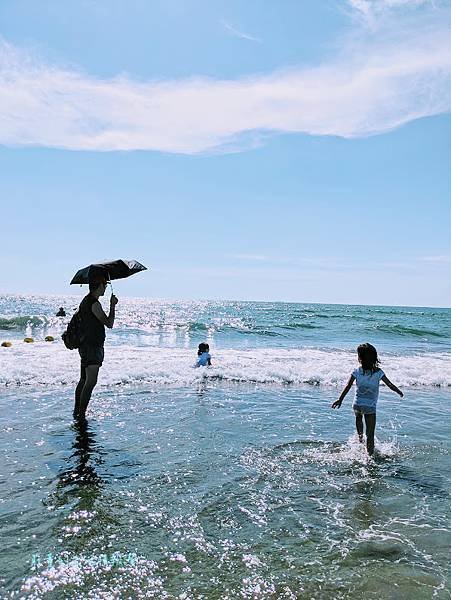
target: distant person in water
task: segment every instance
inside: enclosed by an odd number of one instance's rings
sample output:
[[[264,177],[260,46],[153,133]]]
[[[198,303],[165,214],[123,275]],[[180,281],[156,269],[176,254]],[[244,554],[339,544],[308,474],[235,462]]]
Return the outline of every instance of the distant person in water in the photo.
[[[112,294],[110,300],[110,314],[106,315],[99,301],[99,297],[104,295],[107,287],[107,276],[102,272],[96,272],[91,278],[89,285],[89,294],[83,298],[79,308],[79,312],[82,320],[83,340],[79,350],[81,361],[81,367],[80,380],[76,388],[75,395],[74,418],[84,423],[87,408],[94,388],[97,382],[99,369],[102,365],[104,358],[105,326],[112,329],[115,318],[115,309],[118,299]]]
[[[209,352],[209,345],[206,343],[200,343],[198,347],[198,353],[197,351],[198,356],[196,364],[196,367],[205,366],[211,366],[211,356]]]
[[[57,317],[65,317],[66,315],[66,313],[63,307],[60,307],[57,313],[56,314]]]
[[[363,419],[365,420],[366,432],[366,443],[368,454],[371,456],[374,452],[374,436],[376,421],[376,408],[379,392],[379,385],[382,380],[392,391],[396,392],[400,397],[404,397],[402,391],[392,383],[388,379],[383,371],[379,367],[379,362],[376,348],[369,343],[365,343],[358,346],[357,350],[358,360],[361,366],[353,371],[338,400],[331,405],[333,409],[340,408],[345,397],[350,390],[355,380],[356,382],[356,389],[355,398],[352,406],[354,410],[356,427],[360,442],[363,442]]]

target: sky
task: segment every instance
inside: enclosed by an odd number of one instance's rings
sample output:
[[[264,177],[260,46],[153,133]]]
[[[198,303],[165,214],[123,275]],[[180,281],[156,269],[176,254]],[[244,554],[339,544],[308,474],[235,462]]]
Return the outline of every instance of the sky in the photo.
[[[141,261],[149,270],[114,285],[118,296],[433,306],[451,307],[451,0],[263,0],[82,0],[63,2],[56,0],[3,0],[0,4],[0,212],[1,216],[0,293],[80,293],[68,284],[77,269],[102,259],[130,258]]]

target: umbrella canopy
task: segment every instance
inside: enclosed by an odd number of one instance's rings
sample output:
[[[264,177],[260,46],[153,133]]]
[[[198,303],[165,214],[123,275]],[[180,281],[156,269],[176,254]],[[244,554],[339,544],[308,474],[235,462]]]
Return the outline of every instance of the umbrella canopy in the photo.
[[[113,280],[126,278],[134,274],[147,269],[147,268],[137,261],[133,260],[127,260],[120,259],[112,261],[104,261],[90,265],[79,270],[74,276],[70,284],[89,284],[91,276],[95,273],[104,272],[106,276],[109,280]]]

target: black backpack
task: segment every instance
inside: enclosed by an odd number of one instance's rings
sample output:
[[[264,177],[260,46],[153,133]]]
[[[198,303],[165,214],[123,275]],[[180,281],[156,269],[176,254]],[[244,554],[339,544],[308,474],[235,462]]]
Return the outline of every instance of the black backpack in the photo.
[[[65,332],[61,336],[65,345],[69,350],[78,349],[82,342],[84,337],[82,323],[82,319],[79,311],[75,312],[70,321]]]

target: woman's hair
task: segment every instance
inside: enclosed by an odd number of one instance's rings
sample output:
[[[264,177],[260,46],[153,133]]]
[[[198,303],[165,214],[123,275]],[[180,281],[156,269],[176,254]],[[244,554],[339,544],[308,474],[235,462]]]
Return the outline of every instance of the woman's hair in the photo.
[[[372,373],[376,372],[379,368],[379,362],[376,348],[372,345],[368,343],[365,343],[358,346],[357,351],[358,357],[360,362],[362,366],[363,371],[369,371]]]
[[[94,291],[98,288],[101,283],[107,283],[108,279],[107,273],[102,270],[98,269],[92,271],[89,275],[89,288],[90,292]]]
[[[99,278],[91,280],[89,283],[89,288],[90,292],[94,292],[98,288],[100,284],[107,283],[107,278],[105,277],[99,277]]]
[[[208,352],[209,350],[209,345],[206,343],[200,343],[198,347],[198,356],[199,356],[205,352]]]

